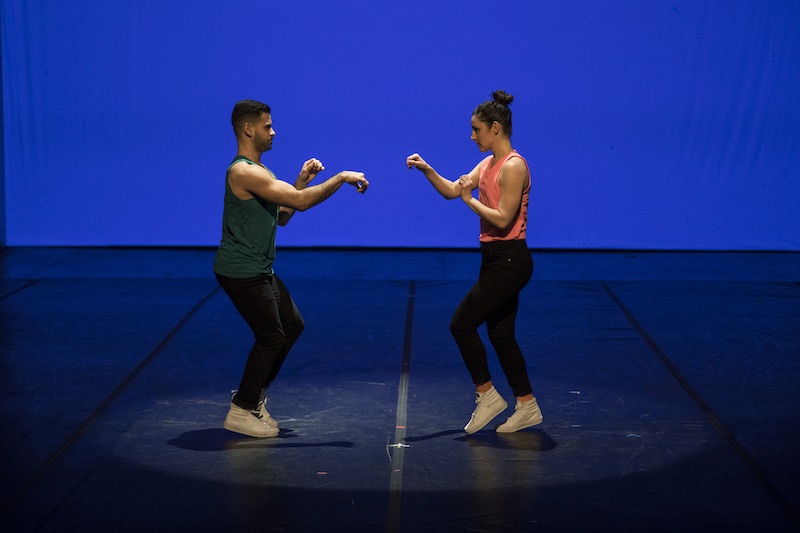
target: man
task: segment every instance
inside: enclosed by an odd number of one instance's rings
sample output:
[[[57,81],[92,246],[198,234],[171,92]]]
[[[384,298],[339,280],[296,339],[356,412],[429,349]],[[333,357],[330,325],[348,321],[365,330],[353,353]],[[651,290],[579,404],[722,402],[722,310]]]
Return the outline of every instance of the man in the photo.
[[[270,108],[265,104],[251,100],[243,100],[235,104],[231,118],[238,145],[238,153],[227,169],[221,242],[215,257],[214,270],[217,280],[253,332],[255,341],[246,362],[240,385],[233,398],[223,426],[228,430],[257,438],[272,437],[279,435],[278,425],[266,409],[266,390],[275,378],[292,346],[304,329],[304,322],[286,288],[273,270],[276,225],[285,225],[297,210],[303,211],[326,200],[345,183],[355,186],[357,192],[364,193],[369,185],[362,172],[342,171],[319,185],[308,187],[309,182],[324,168],[321,162],[312,158],[304,163],[294,186],[278,179],[260,160],[262,154],[270,149],[275,135]]]

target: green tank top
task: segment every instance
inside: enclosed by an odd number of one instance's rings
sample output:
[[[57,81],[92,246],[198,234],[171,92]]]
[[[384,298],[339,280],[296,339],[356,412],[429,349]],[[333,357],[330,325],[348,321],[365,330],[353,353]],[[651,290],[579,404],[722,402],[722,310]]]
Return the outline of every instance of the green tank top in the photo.
[[[245,200],[240,199],[232,192],[228,180],[231,167],[242,160],[253,165],[258,164],[242,156],[236,156],[226,170],[224,205],[222,224],[222,236],[215,258],[213,269],[215,273],[232,278],[245,278],[263,274],[272,274],[275,255],[275,244],[278,210],[277,205],[257,197]]]

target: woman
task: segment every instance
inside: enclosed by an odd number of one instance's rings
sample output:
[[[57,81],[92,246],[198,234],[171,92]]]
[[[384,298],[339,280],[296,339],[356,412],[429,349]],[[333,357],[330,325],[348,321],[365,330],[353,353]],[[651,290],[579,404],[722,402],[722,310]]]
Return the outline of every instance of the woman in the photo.
[[[461,198],[480,218],[480,245],[482,260],[478,280],[463,299],[452,318],[450,328],[476,388],[476,407],[465,429],[467,434],[476,433],[509,406],[493,385],[488,365],[486,350],[477,331],[481,324],[486,323],[490,341],[496,352],[503,371],[516,399],[515,413],[495,429],[499,433],[510,433],[542,423],[542,416],[529,382],[525,360],[515,338],[515,324],[520,292],[527,284],[533,272],[533,261],[526,242],[526,232],[530,174],[526,160],[511,146],[512,121],[509,106],[514,97],[502,91],[494,91],[492,100],[480,104],[472,114],[472,138],[482,152],[492,152],[467,174],[454,181],[442,177],[418,153],[407,157],[407,167],[419,169],[439,193],[447,199]],[[479,191],[477,199],[472,196],[475,188]]]

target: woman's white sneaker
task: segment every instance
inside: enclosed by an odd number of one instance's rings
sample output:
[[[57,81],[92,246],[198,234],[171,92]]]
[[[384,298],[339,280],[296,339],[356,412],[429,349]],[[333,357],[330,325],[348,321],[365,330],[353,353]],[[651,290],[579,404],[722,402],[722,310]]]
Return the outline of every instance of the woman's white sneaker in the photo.
[[[542,414],[535,398],[527,402],[522,402],[517,400],[514,414],[509,417],[506,422],[496,428],[496,432],[501,433],[511,433],[540,424],[543,420]]]
[[[507,403],[493,386],[490,390],[484,393],[476,393],[476,407],[472,415],[470,420],[464,429],[467,434],[471,434],[480,430],[494,418],[508,407]]]

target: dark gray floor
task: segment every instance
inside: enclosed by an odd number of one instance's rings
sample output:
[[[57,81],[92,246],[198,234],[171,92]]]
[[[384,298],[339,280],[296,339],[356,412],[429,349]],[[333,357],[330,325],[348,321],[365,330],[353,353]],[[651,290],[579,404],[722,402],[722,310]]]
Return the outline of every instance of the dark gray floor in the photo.
[[[279,250],[277,268],[306,319],[306,330],[271,390],[270,410],[284,428],[279,438],[260,440],[240,437],[220,427],[250,344],[249,332],[209,273],[214,251],[201,249],[107,249],[13,248],[0,251],[0,452],[0,531],[482,531],[797,531],[800,527],[800,467],[798,461],[800,391],[800,253],[631,252],[535,252],[535,277],[523,294],[517,331],[545,419],[543,425],[508,436],[485,430],[467,438],[461,430],[472,410],[472,387],[448,332],[449,317],[475,276],[479,257],[475,251],[401,250]],[[512,396],[496,364],[495,382],[503,396]]]

